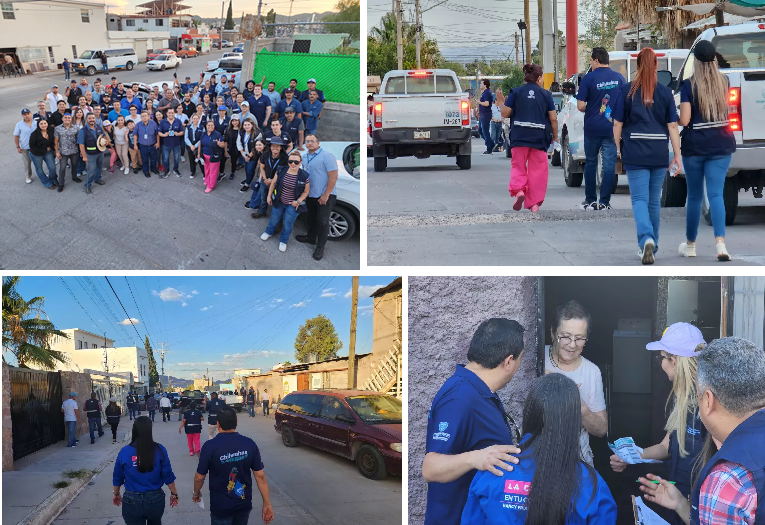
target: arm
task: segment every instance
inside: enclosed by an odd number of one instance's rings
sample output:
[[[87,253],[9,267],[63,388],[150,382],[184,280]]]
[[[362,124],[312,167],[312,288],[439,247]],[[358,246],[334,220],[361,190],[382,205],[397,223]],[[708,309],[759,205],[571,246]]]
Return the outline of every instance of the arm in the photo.
[[[603,437],[607,432],[607,414],[605,410],[593,413],[585,403],[581,399],[582,423],[585,429],[591,434],[597,437]]]
[[[422,474],[424,479],[429,482],[448,483],[454,481],[472,470],[489,471],[498,476],[503,475],[499,468],[508,471],[514,470],[510,463],[518,464],[519,460],[510,454],[518,454],[522,451],[513,445],[494,445],[483,449],[451,455],[432,452],[427,453],[422,465]]]
[[[196,471],[194,479],[194,487],[192,500],[196,503],[200,502],[201,496],[201,490],[204,484],[206,477],[205,475],[200,474]]]
[[[301,151],[303,151],[304,134],[304,130],[299,130],[298,135],[299,133],[299,145],[298,149]]]
[[[613,128],[614,138],[616,146],[617,152],[617,158],[621,158],[621,152],[620,152],[623,123],[614,119],[613,124]]]
[[[310,184],[308,181],[305,186],[305,190],[304,191],[300,196],[297,201],[293,201],[293,207],[297,210],[299,207],[301,202],[304,203],[307,197],[309,192]]]
[[[181,431],[184,426],[186,421],[184,417],[179,427],[179,434],[181,434]]]
[[[671,143],[673,148],[674,156],[673,163],[676,163],[679,167],[681,155],[680,146],[680,140],[678,126],[678,122],[673,122],[668,124],[668,128],[670,136]]]
[[[553,142],[557,142],[558,134],[558,126],[557,115],[556,111],[548,111],[548,117],[551,123],[552,129]]]
[[[185,144],[193,150],[194,146],[191,144],[190,139],[190,135],[188,135],[184,137],[184,140]]]
[[[338,170],[337,169],[328,172],[328,176],[327,187],[323,195],[319,198],[319,202],[322,206],[327,203],[328,199],[336,184],[338,177]]]
[[[272,206],[272,196],[275,189],[278,177],[279,176],[274,173],[269,186],[269,190],[267,198],[267,203]]]
[[[269,489],[263,469],[259,471],[253,471],[255,478],[255,482],[262,497],[263,503],[262,518],[265,523],[268,524],[273,520],[273,511],[270,499]]]
[[[661,443],[645,448],[642,457],[645,459],[666,460],[669,456],[668,448],[669,446],[669,433],[667,433]],[[616,472],[622,472],[628,464],[620,459],[617,454],[613,454],[610,458],[610,464],[612,469]]]
[[[271,106],[269,105],[266,109],[266,113],[265,117],[264,122],[268,122],[269,117],[271,113]]]
[[[585,112],[587,104],[587,102],[585,101],[577,100],[577,107],[578,111],[583,112]]]
[[[59,136],[55,135],[55,130],[54,133],[54,145],[56,157],[61,160],[61,156],[59,152]]]
[[[14,140],[18,153],[22,153],[22,149],[20,147],[20,140],[19,135],[14,135]]]

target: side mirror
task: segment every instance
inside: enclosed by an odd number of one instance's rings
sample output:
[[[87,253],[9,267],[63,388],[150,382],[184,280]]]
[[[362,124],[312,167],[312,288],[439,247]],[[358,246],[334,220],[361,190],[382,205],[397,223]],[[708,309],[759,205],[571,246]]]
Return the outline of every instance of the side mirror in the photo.
[[[334,418],[338,421],[353,425],[354,424],[356,423],[355,419],[351,417],[344,414],[339,414]]]
[[[666,70],[662,70],[657,72],[657,81],[658,83],[669,87],[672,82],[672,76],[671,72]]]
[[[575,94],[576,90],[576,85],[572,82],[565,82],[561,85],[561,89],[564,94],[568,94],[571,95]]]

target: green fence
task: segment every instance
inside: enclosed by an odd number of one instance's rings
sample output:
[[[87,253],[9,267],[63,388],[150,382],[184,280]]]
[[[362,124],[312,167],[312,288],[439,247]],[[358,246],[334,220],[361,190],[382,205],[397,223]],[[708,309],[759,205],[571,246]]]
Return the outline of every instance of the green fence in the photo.
[[[310,78],[316,78],[316,88],[322,90],[327,101],[360,105],[360,55],[315,54],[307,53],[285,53],[262,50],[257,55],[253,77],[258,83],[265,74],[266,82],[275,82],[277,92],[289,86],[290,79],[294,78],[298,80],[297,89],[306,90],[306,81]]]

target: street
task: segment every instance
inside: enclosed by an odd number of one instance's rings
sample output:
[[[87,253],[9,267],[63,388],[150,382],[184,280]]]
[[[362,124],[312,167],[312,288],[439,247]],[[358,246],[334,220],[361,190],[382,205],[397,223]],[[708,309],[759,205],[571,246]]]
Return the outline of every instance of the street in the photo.
[[[319,524],[346,525],[386,525],[401,522],[402,506],[401,477],[389,477],[381,481],[373,481],[361,476],[354,462],[328,453],[304,446],[288,448],[283,445],[279,434],[275,433],[273,416],[249,418],[245,411],[238,414],[238,431],[256,441],[263,459],[275,517],[272,525],[314,525]],[[209,505],[209,475],[202,490],[205,511],[190,500],[198,458],[189,456],[185,434],[178,434],[178,415],[174,410],[171,423],[163,423],[159,413],[153,426],[153,439],[167,448],[176,478],[176,486],[180,499],[178,507],[169,508],[169,491],[166,486],[167,503],[162,522],[169,525],[206,525],[210,524]],[[69,505],[53,523],[57,525],[102,525],[122,523],[121,508],[112,504],[112,476],[114,460]],[[255,524],[262,523],[260,497],[255,487],[253,498],[253,510],[248,523]],[[129,419],[124,418],[120,428],[120,435],[131,428]],[[89,446],[86,436],[74,454]],[[201,439],[202,445],[207,439],[206,422]],[[109,431],[102,439],[111,439]],[[119,448],[125,444],[112,445]]]
[[[512,210],[513,199],[507,190],[511,163],[503,152],[483,156],[483,140],[472,138],[472,170],[458,169],[454,158],[436,156],[426,159],[410,157],[388,160],[388,169],[381,173],[374,172],[372,159],[368,158],[368,243],[367,264],[376,266],[479,265],[525,266],[534,265],[640,265],[635,228],[626,176],[621,176],[618,188],[611,201],[612,211],[586,212],[578,208],[584,198],[584,184],[579,188],[566,188],[562,169],[550,167],[547,195],[539,213]],[[750,192],[740,192],[738,213],[734,225],[726,227],[726,245],[734,260],[727,265],[765,265],[765,237],[759,236],[765,223],[765,202],[753,198]],[[685,240],[685,208],[663,208],[659,247],[655,265],[718,265],[712,229],[703,218],[699,229],[697,258],[682,258],[677,252],[678,244]]]
[[[251,219],[251,210],[243,206],[251,194],[238,192],[245,170],[238,169],[234,180],[223,179],[210,194],[204,194],[203,175],[198,169],[196,178],[189,179],[189,159],[180,164],[181,178],[146,178],[141,174],[103,171],[104,186],[94,186],[92,195],[84,194],[83,185],[71,182],[70,173],[63,192],[49,191],[40,182],[33,170],[33,183],[25,184],[21,156],[15,150],[13,131],[24,107],[34,110],[54,82],[63,90],[67,83],[62,71],[0,80],[0,154],[5,160],[0,176],[3,191],[0,197],[0,269],[163,270],[247,270],[262,269],[295,270],[301,269],[318,270],[359,269],[360,234],[346,240],[327,243],[322,261],[312,259],[314,246],[299,243],[293,237],[305,233],[305,220],[297,221],[286,253],[280,253],[276,236],[265,243],[259,239],[268,224],[268,219]],[[90,86],[98,76],[105,85],[113,75],[126,84],[135,81],[151,83],[165,81],[172,85],[172,71],[150,72],[142,62],[133,71],[117,70],[86,77]],[[196,82],[207,61],[221,57],[221,50],[186,60],[176,72],[182,82],[187,74]],[[81,76],[73,73],[70,78],[80,81]]]

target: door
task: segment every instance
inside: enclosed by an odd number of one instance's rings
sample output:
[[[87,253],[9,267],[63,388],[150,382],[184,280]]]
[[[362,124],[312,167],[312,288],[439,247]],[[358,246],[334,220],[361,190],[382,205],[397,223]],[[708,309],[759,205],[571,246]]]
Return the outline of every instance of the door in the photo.
[[[323,396],[312,394],[299,394],[299,405],[293,404],[293,409],[299,414],[297,428],[301,434],[303,441],[307,444],[318,448],[322,448],[319,442],[319,430],[321,426],[319,423],[319,415]]]
[[[45,447],[64,439],[64,420],[61,408],[63,400],[60,372],[48,372],[10,367],[11,399],[10,401],[14,459],[19,459]]]
[[[338,455],[349,458],[351,457],[350,450],[350,430],[353,425],[347,422],[338,420],[337,415],[343,415],[354,420],[350,410],[345,405],[342,399],[333,396],[325,395],[322,401],[319,417],[317,424],[316,438],[318,447]]]
[[[139,40],[135,42],[135,45],[137,58],[139,62],[145,62],[147,53],[147,40]]]
[[[687,322],[693,324],[697,322],[698,296],[698,282],[685,280],[669,280],[668,285],[667,316],[667,327],[678,322]]]
[[[302,373],[297,375],[297,390],[300,391],[306,390],[310,390],[309,377],[309,373]]]

